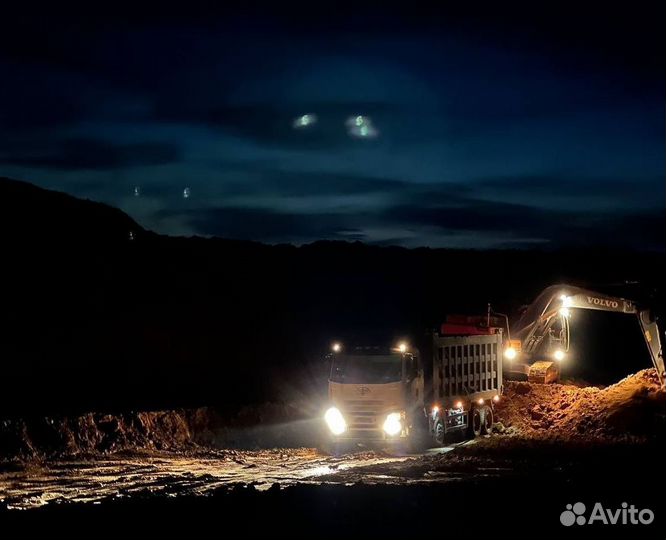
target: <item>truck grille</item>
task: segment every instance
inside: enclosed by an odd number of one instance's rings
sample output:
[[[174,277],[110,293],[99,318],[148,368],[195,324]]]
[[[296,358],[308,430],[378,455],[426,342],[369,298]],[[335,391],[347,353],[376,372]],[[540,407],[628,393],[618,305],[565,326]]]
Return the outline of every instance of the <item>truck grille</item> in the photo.
[[[377,431],[379,436],[381,436],[381,429],[385,414],[385,405],[383,401],[379,400],[345,400],[342,411],[348,425],[350,433],[360,431],[364,432],[365,435],[372,435],[367,431]]]

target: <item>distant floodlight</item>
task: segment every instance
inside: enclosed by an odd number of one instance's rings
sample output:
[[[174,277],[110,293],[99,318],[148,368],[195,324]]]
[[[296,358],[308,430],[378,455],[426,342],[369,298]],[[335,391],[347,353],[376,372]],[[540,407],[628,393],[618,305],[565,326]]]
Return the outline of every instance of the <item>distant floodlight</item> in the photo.
[[[187,199],[190,198],[191,194],[191,191],[189,187],[185,187],[183,190],[183,195],[182,193],[183,198]]]

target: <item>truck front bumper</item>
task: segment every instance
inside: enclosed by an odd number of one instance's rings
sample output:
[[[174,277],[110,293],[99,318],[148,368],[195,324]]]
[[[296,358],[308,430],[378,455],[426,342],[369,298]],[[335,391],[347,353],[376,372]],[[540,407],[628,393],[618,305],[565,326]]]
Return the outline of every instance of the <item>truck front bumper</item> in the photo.
[[[331,440],[335,442],[346,443],[371,443],[376,442],[390,444],[396,444],[404,441],[408,438],[406,433],[403,431],[400,435],[390,436],[386,434],[383,430],[357,430],[351,429],[338,436],[331,435]]]

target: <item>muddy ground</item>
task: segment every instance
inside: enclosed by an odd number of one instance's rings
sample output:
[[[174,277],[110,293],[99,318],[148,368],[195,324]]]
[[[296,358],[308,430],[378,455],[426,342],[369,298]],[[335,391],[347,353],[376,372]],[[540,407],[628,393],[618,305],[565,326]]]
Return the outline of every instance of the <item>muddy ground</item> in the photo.
[[[239,530],[249,536],[305,535],[326,538],[349,534],[393,538],[430,534],[510,536],[514,538],[609,537],[663,538],[666,510],[660,487],[666,479],[662,468],[664,445],[563,446],[553,443],[492,436],[474,442],[417,455],[395,456],[372,451],[332,458],[313,449],[249,451],[214,451],[198,454],[157,453],[110,456],[104,459],[66,460],[13,468],[6,465],[0,481],[4,507],[0,512],[3,530],[19,530],[22,535],[51,533],[68,537],[208,535],[225,536]],[[559,522],[566,505],[582,501],[590,507],[597,502],[616,509],[624,502],[653,510],[656,519],[651,525],[607,527],[602,524],[566,529]]]
[[[426,533],[510,535],[515,538],[552,537],[663,537],[666,530],[666,503],[662,496],[664,480],[663,394],[653,373],[648,369],[607,388],[509,383],[497,409],[498,430],[489,436],[415,454],[402,454],[376,449],[364,449],[339,456],[328,455],[311,446],[294,444],[318,432],[319,418],[303,418],[303,406],[267,407],[270,428],[257,429],[255,412],[247,410],[230,421],[202,410],[123,415],[89,415],[86,421],[64,418],[4,424],[4,444],[15,452],[0,467],[0,522],[27,532],[61,532],[70,537],[95,535],[156,534],[229,533],[237,527],[251,535],[298,533],[330,538],[346,534],[394,537]],[[650,525],[590,525],[565,528],[559,518],[566,505],[578,502],[620,508],[623,502],[654,511],[655,519]],[[283,448],[269,448],[271,438]]]

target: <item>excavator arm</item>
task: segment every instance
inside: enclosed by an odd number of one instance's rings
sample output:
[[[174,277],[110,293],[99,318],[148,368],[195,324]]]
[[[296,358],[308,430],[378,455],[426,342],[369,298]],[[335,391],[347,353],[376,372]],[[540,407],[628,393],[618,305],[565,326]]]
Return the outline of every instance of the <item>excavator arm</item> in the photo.
[[[569,347],[569,317],[571,309],[584,309],[628,314],[637,316],[652,362],[663,385],[666,378],[660,335],[656,321],[648,309],[639,309],[633,301],[622,298],[605,295],[594,291],[567,285],[555,285],[544,290],[524,313],[512,334],[519,339],[516,344],[524,358],[524,365],[527,369],[528,379],[537,382],[550,382],[559,378],[559,366],[548,357],[562,358]]]
[[[662,387],[666,382],[666,370],[664,364],[663,354],[659,330],[656,320],[652,316],[651,312],[647,310],[639,311],[639,321],[643,335],[650,353],[653,364],[659,376]]]
[[[652,362],[663,385],[666,376],[660,336],[657,323],[649,309],[639,309],[633,301],[622,298],[614,297],[579,288],[573,288],[572,294],[566,294],[562,301],[569,308],[574,308],[621,313],[637,316]]]

